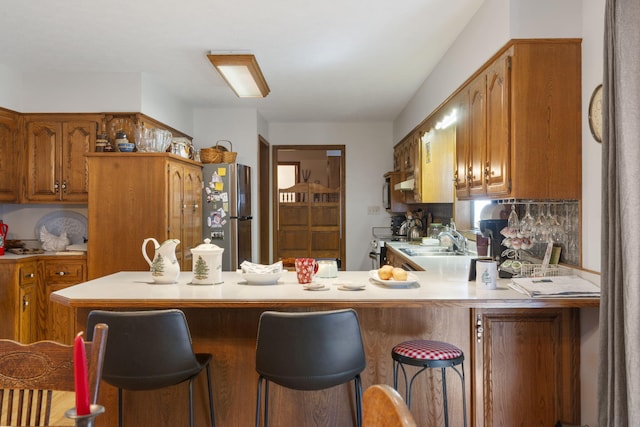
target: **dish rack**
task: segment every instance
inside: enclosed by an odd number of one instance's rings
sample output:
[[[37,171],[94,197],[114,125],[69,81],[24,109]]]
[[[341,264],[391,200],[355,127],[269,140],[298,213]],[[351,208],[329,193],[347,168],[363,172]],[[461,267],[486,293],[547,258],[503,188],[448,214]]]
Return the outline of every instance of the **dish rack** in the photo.
[[[547,265],[546,267],[542,264],[522,264],[521,269],[520,277],[544,277],[572,275],[572,269],[558,265]]]

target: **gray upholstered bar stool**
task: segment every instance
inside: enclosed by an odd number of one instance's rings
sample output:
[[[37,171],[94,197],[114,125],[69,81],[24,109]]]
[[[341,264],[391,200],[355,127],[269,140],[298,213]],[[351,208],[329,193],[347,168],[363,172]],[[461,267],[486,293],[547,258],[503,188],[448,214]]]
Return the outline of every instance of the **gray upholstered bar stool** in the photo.
[[[398,390],[398,370],[401,369],[404,377],[405,385],[405,399],[409,408],[411,407],[411,394],[414,381],[419,374],[430,368],[441,368],[445,426],[449,426],[447,391],[446,380],[446,369],[451,368],[457,373],[461,380],[462,386],[463,410],[464,426],[467,427],[464,368],[464,356],[463,351],[451,344],[438,341],[420,339],[403,342],[393,347],[391,354],[393,361],[394,389]],[[404,365],[409,365],[421,367],[411,378],[407,383],[407,376]],[[456,366],[461,365],[460,371]]]

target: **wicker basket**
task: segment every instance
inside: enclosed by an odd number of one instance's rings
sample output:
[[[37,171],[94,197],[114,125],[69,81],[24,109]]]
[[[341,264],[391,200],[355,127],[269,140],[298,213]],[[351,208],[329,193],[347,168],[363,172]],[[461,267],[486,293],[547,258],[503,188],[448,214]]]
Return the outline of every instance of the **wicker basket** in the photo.
[[[219,140],[214,147],[201,149],[200,153],[201,163],[235,163],[237,156],[237,152],[232,152],[232,145],[231,141],[227,140]],[[229,149],[221,145],[219,145],[223,142],[227,142],[229,145]]]
[[[209,148],[202,148],[200,151],[200,159],[201,163],[218,163],[222,162],[222,152],[213,147]]]

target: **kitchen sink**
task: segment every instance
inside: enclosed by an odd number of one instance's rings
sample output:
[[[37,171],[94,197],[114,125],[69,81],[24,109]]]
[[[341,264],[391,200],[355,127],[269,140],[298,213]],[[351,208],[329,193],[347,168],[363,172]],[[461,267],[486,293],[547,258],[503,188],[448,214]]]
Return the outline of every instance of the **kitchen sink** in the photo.
[[[412,257],[421,256],[453,256],[460,255],[452,251],[450,251],[445,247],[435,246],[433,247],[418,247],[414,248],[410,247],[403,248],[399,248],[400,251],[407,255]]]

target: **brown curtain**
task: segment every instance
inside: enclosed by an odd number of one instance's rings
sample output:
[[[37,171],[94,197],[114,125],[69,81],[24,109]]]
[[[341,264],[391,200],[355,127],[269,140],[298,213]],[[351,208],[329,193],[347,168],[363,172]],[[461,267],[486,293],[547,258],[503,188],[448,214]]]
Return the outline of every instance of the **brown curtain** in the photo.
[[[603,104],[602,233],[602,291],[600,311],[600,361],[598,381],[599,396],[598,409],[599,426],[638,426],[640,422],[640,2],[636,0],[606,0],[605,12]]]

